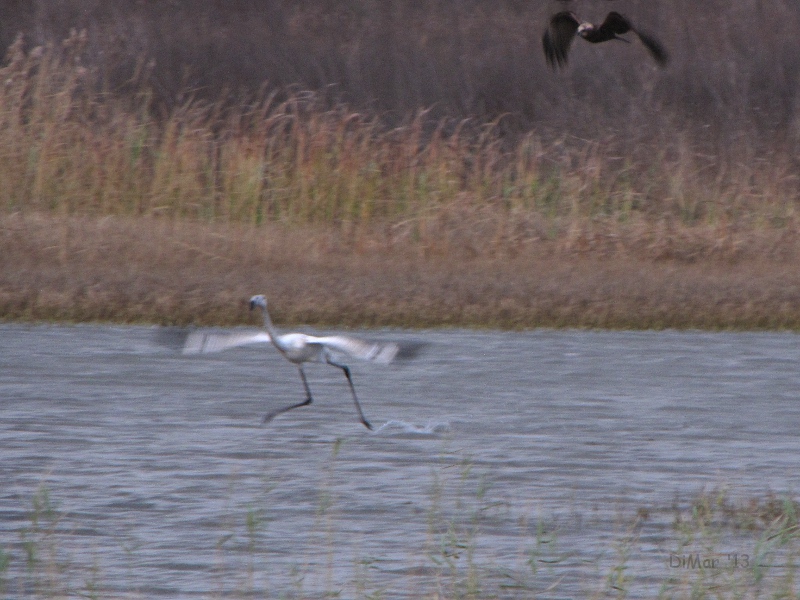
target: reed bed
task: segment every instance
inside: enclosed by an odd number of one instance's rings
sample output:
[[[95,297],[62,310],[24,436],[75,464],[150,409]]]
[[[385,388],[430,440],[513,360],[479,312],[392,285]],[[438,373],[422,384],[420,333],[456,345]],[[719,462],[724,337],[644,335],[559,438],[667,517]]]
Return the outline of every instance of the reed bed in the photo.
[[[390,127],[378,116],[355,112],[342,105],[327,109],[314,92],[298,93],[279,103],[273,96],[236,105],[189,103],[161,119],[152,115],[147,94],[123,102],[93,91],[89,74],[79,58],[87,37],[77,32],[63,43],[63,51],[39,47],[25,55],[21,39],[11,48],[0,94],[0,176],[3,184],[0,199],[5,211],[57,211],[63,214],[165,216],[212,222],[318,224],[349,230],[381,224],[409,229],[416,241],[427,242],[429,224],[437,222],[469,223],[470,237],[483,244],[500,241],[512,246],[542,236],[563,236],[578,223],[645,221],[655,226],[666,222],[684,226],[724,223],[750,228],[782,227],[794,222],[800,191],[797,157],[788,153],[747,157],[753,148],[731,149],[723,156],[701,154],[688,134],[649,144],[646,153],[625,153],[629,140],[561,138],[547,142],[533,130],[510,141],[498,122],[430,120],[424,110],[397,127]],[[666,132],[681,129],[668,115],[654,117]]]
[[[693,8],[685,20],[640,6],[640,22],[663,27],[665,42],[674,48],[672,69],[663,75],[627,48],[610,49],[619,69],[577,46],[575,59],[598,69],[592,90],[584,68],[559,78],[521,60],[539,52],[538,37],[515,23],[545,18],[507,2],[491,13],[479,2],[457,9],[455,23],[443,20],[450,3],[430,3],[431,22],[401,1],[390,15],[368,2],[348,4],[355,22],[373,29],[343,28],[342,7],[274,3],[263,49],[275,43],[279,23],[290,25],[283,39],[315,68],[323,45],[334,63],[314,84],[299,66],[272,66],[273,79],[263,80],[225,52],[217,58],[232,72],[227,84],[217,68],[193,84],[191,79],[241,26],[241,45],[254,43],[254,32],[243,24],[254,8],[244,1],[223,15],[203,3],[193,24],[208,35],[209,47],[190,40],[176,23],[182,12],[140,12],[127,2],[113,10],[78,0],[16,16],[18,22],[38,25],[9,45],[0,77],[0,239],[3,249],[2,318],[43,318],[237,322],[229,303],[261,290],[286,297],[287,320],[369,325],[573,325],[626,327],[797,327],[800,320],[793,264],[797,257],[800,190],[800,124],[796,112],[796,53],[787,53],[788,23],[800,21],[800,12],[783,2],[767,10],[755,1],[724,12],[720,29],[691,64],[675,27],[679,25],[693,44],[706,15]],[[417,92],[402,95],[365,62],[382,44],[367,35],[384,34],[397,43],[383,55],[388,69]],[[760,51],[748,54],[737,46],[743,19],[752,17],[774,54],[769,65]],[[738,97],[711,63],[727,52],[747,82]],[[155,41],[153,30],[176,24],[176,40],[185,44],[184,62]],[[492,87],[463,96],[465,81],[496,69]],[[175,275],[197,270],[191,288],[202,301],[187,303],[187,287]],[[122,23],[143,34],[136,54]],[[61,26],[74,21],[88,27],[66,34]],[[424,55],[437,73],[420,71]],[[481,22],[496,34],[479,34]],[[330,91],[333,79],[347,90]],[[513,104],[528,93],[531,104]],[[490,53],[480,41],[497,43]]]

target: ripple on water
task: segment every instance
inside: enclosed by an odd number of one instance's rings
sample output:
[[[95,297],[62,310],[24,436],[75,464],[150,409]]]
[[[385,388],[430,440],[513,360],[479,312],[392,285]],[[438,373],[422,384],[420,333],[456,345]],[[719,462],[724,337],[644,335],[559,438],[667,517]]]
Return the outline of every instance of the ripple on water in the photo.
[[[259,420],[270,407],[293,401],[301,392],[296,371],[271,349],[254,347],[212,357],[174,357],[153,342],[154,330],[140,327],[22,327],[2,324],[0,368],[0,547],[14,557],[25,557],[24,541],[30,540],[35,496],[44,487],[56,512],[54,535],[78,580],[95,578],[116,596],[175,598],[219,595],[310,596],[338,590],[349,598],[360,590],[391,590],[391,598],[430,595],[452,570],[461,574],[469,557],[490,592],[519,581],[522,595],[580,596],[603,587],[620,547],[635,537],[637,551],[628,557],[627,572],[647,574],[639,588],[633,579],[627,597],[647,597],[667,575],[662,560],[675,546],[675,507],[705,489],[724,488],[744,499],[800,490],[797,456],[800,421],[800,345],[792,334],[552,331],[506,333],[456,331],[380,332],[380,337],[427,341],[426,352],[413,361],[388,367],[352,363],[354,381],[368,417],[378,426],[370,433],[357,421],[340,371],[309,368],[315,402],[262,427]],[[26,561],[14,559],[4,575],[7,581],[26,580]],[[530,579],[533,551],[538,575]]]

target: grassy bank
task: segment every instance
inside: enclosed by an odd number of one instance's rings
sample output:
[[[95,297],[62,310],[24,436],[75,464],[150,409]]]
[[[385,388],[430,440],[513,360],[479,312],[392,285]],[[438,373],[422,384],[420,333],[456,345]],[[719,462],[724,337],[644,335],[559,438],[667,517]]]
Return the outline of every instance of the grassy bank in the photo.
[[[551,240],[540,240],[524,245],[447,243],[448,228],[430,242],[412,241],[401,227],[353,231],[345,236],[339,228],[197,223],[186,220],[119,217],[59,217],[48,213],[5,216],[0,223],[0,313],[5,319],[222,324],[251,323],[245,302],[253,293],[268,293],[276,322],[323,325],[428,327],[449,326],[518,328],[544,326],[664,328],[800,328],[800,272],[795,268],[798,238],[783,231],[732,231],[723,227],[651,228],[639,223],[605,229],[589,222]]]
[[[10,46],[0,78],[0,318],[220,323],[244,322],[243,301],[256,291],[271,295],[278,321],[349,325],[534,327],[539,326],[755,328],[800,327],[800,277],[797,273],[800,191],[794,78],[782,78],[783,113],[758,103],[755,92],[743,102],[721,93],[728,81],[717,81],[718,106],[686,116],[694,101],[678,102],[652,88],[659,76],[689,84],[691,73],[676,66],[665,76],[638,62],[634,86],[653,95],[617,105],[566,88],[549,90],[561,113],[469,111],[470,117],[413,103],[389,112],[291,86],[263,88],[212,99],[206,91],[194,99],[190,86],[182,103],[159,101],[153,78],[133,78],[109,90],[111,66],[99,60],[102,35],[93,29],[35,47],[23,37]],[[792,66],[782,54],[767,72]],[[617,95],[614,79],[604,78],[602,87]],[[573,88],[580,76],[577,70],[569,75]],[[361,98],[369,105],[377,87]],[[782,8],[790,21],[795,12],[787,5]]]

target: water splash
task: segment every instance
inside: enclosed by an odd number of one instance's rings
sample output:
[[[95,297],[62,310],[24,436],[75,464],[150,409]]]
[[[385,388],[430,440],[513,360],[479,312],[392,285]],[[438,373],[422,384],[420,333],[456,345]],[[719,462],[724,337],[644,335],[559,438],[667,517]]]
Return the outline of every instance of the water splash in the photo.
[[[430,421],[423,426],[419,426],[414,424],[399,420],[389,420],[374,431],[374,434],[385,432],[391,434],[433,435],[450,430],[450,422]]]

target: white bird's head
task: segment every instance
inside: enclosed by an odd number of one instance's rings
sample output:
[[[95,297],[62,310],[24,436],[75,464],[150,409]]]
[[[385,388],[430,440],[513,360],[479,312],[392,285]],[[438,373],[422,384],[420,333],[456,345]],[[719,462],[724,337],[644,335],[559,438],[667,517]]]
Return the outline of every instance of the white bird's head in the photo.
[[[257,307],[264,309],[268,308],[267,307],[267,301],[264,295],[256,295],[251,298],[249,302],[250,310],[254,310]]]
[[[584,22],[579,25],[577,30],[577,34],[582,37],[584,37],[593,31],[595,27],[592,23]]]

